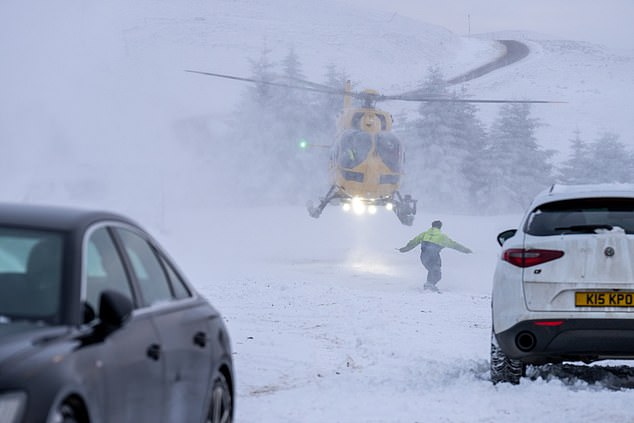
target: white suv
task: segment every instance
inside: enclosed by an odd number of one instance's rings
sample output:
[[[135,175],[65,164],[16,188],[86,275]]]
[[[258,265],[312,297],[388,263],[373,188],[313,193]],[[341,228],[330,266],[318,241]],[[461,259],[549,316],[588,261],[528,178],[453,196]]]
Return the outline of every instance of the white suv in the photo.
[[[492,301],[491,376],[492,383],[504,382],[518,384],[527,364],[537,365],[567,361],[589,362],[606,359],[634,359],[634,184],[607,185],[554,186],[537,196],[530,206],[518,229],[503,232],[497,236],[502,250],[494,275]]]

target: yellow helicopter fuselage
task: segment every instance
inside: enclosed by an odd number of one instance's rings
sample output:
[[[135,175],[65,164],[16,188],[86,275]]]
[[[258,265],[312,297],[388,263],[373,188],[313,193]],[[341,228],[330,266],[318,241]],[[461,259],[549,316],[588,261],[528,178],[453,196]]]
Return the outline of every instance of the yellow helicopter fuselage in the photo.
[[[334,184],[345,194],[342,199],[351,198],[359,198],[368,203],[383,204],[391,198],[393,193],[398,190],[402,173],[403,151],[400,141],[391,133],[392,123],[392,118],[389,113],[375,108],[359,108],[345,107],[339,118],[337,140],[331,161],[331,176]]]

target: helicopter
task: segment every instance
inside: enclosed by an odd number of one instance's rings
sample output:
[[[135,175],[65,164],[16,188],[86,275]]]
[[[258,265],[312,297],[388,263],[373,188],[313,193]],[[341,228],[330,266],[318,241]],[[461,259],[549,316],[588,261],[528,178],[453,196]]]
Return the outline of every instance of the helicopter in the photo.
[[[330,159],[330,167],[331,187],[316,207],[310,201],[307,206],[310,217],[318,218],[327,205],[333,203],[340,203],[345,211],[352,210],[355,214],[376,213],[377,207],[381,206],[394,211],[400,222],[406,225],[412,225],[416,211],[417,201],[408,194],[402,195],[399,189],[403,173],[404,151],[402,143],[392,132],[393,119],[391,114],[376,107],[376,102],[381,96],[377,91],[369,89],[356,93],[352,93],[350,81],[347,81],[344,89],[343,108],[337,119],[337,131]],[[361,100],[361,107],[353,106],[352,101],[353,97]]]
[[[390,113],[376,107],[377,102],[392,100],[416,102],[514,103],[554,103],[546,100],[507,100],[467,99],[427,96],[422,96],[415,92],[398,95],[384,95],[373,89],[365,89],[361,91],[353,91],[351,81],[346,82],[343,90],[305,80],[285,77],[291,83],[248,78],[231,75],[193,70],[185,70],[189,72],[215,77],[341,96],[343,97],[343,106],[337,117],[335,141],[331,147],[329,164],[330,186],[327,192],[315,206],[310,200],[307,205],[308,214],[314,218],[318,218],[329,204],[341,204],[344,211],[351,211],[356,214],[376,214],[378,206],[394,212],[401,223],[408,226],[412,226],[417,210],[417,201],[409,194],[401,194],[400,189],[401,180],[404,174],[404,150],[402,142],[392,131],[393,119]],[[353,105],[353,98],[359,101]]]

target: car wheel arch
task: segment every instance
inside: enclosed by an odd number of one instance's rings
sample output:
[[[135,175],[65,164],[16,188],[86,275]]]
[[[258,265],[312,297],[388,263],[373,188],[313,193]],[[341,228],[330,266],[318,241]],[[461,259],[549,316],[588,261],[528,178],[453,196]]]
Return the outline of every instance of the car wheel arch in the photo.
[[[74,419],[69,421],[74,421],[78,423],[94,423],[97,421],[92,418],[86,398],[78,392],[71,391],[69,392],[65,392],[61,395],[58,398],[53,404],[49,412],[49,417],[48,421],[58,421],[51,418],[53,415],[66,407],[68,407],[72,412]],[[66,420],[61,420],[65,422]]]
[[[227,364],[223,363],[220,367],[218,371],[220,373],[223,375],[229,387],[231,394],[232,392],[232,397],[235,397],[234,393],[235,391],[234,383],[231,370]]]

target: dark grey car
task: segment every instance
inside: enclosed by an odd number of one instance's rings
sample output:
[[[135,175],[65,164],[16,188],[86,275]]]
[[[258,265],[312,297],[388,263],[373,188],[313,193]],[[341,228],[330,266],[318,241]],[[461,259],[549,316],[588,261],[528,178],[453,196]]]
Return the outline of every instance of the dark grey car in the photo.
[[[136,223],[123,216],[107,212],[35,206],[0,204],[0,421],[9,423],[76,422],[231,422],[233,415],[234,380],[229,334],[218,311],[192,287],[158,243]]]

